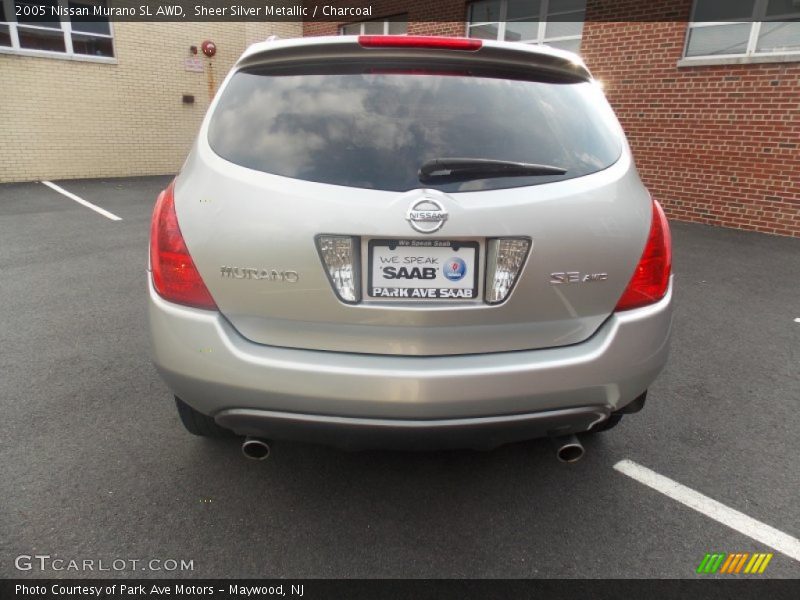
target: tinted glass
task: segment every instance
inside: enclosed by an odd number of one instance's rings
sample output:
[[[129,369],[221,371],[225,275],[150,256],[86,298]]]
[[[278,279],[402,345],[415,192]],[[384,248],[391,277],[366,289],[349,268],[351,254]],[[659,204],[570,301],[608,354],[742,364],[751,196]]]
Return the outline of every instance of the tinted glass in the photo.
[[[708,22],[732,20],[744,20],[752,18],[755,4],[755,0],[696,0],[693,17],[693,21],[698,22]]]
[[[581,36],[584,22],[582,21],[548,21],[546,25],[546,31],[545,35],[546,39],[552,38],[572,36]],[[583,17],[583,14],[576,14],[577,17]]]
[[[91,16],[74,15],[70,18],[72,30],[78,32],[110,35],[110,30],[108,18],[93,15],[94,6],[104,6],[105,2],[93,4],[86,2],[69,1],[69,8],[82,9],[88,8]]]
[[[487,24],[483,25],[469,26],[469,37],[494,40],[498,39],[499,33],[499,26],[496,24]]]
[[[61,24],[57,16],[53,16],[53,12],[58,6],[58,0],[15,0],[13,13],[18,23],[36,25],[42,27],[61,28]],[[16,13],[19,9],[19,14]]]
[[[800,21],[781,21],[777,22],[763,22],[760,30],[757,47],[757,52],[795,52],[800,51]]]
[[[98,37],[80,34],[72,34],[73,53],[79,54],[96,56],[113,57],[113,46],[111,38]]]
[[[394,35],[399,35],[407,33],[407,22],[405,19],[401,20],[389,20],[389,29],[388,33]]]
[[[772,17],[779,16],[800,16],[800,4],[795,0],[768,0],[766,11],[767,15]]]
[[[713,55],[744,54],[747,48],[751,27],[751,23],[718,25],[703,27],[691,27],[687,52],[687,56],[704,56]]]
[[[384,33],[384,21],[370,21],[363,23],[364,28],[363,33],[369,35],[379,35]]]
[[[471,3],[469,6],[469,14],[468,19],[470,23],[485,22],[494,22],[499,21],[500,15],[500,0],[482,0],[480,1]]]
[[[581,12],[585,11],[586,7],[586,0],[549,0],[548,9],[548,16],[551,16],[565,13],[576,12],[576,11]]]
[[[283,75],[239,71],[227,87],[211,120],[208,139],[213,150],[223,158],[248,168],[299,179],[353,187],[400,191],[422,187],[417,176],[419,167],[429,159],[449,157],[495,159],[554,165],[568,170],[564,176],[502,178],[428,186],[447,191],[517,187],[568,179],[599,171],[615,163],[622,149],[610,111],[595,85],[588,83],[559,83],[463,75],[449,71],[448,75],[388,73],[376,74],[355,73]]]
[[[522,18],[539,19],[541,8],[541,0],[508,0],[506,19],[518,19]]]
[[[508,41],[537,40],[539,28],[539,23],[535,21],[510,21],[506,23],[505,38]]]
[[[19,25],[18,32],[19,44],[21,48],[59,52],[66,52],[64,37],[63,33],[59,31],[36,29],[30,29]]]

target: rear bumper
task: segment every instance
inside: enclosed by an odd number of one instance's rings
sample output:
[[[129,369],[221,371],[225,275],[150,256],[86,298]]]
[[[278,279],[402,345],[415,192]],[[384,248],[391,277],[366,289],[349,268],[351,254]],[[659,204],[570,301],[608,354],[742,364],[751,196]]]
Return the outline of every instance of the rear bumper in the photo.
[[[219,424],[240,434],[271,439],[288,439],[348,448],[375,448],[413,450],[460,448],[489,449],[508,443],[541,437],[583,432],[607,417],[610,411],[604,407],[583,407],[525,414],[457,419],[409,420],[395,419],[357,418],[309,415],[247,409],[229,409],[218,412],[215,419]]]
[[[666,363],[671,322],[672,286],[664,299],[650,307],[613,314],[589,340],[568,347],[474,355],[428,357],[354,354],[281,348],[255,344],[243,338],[219,313],[187,308],[163,301],[150,286],[149,313],[155,364],[165,381],[179,397],[202,413],[213,415],[221,424],[243,434],[307,439],[303,432],[311,432],[317,440],[333,443],[344,436],[358,436],[362,433],[432,435],[435,439],[471,437],[478,430],[502,430],[517,439],[537,437],[555,431],[562,433],[584,431],[595,422],[635,399],[650,385]]]

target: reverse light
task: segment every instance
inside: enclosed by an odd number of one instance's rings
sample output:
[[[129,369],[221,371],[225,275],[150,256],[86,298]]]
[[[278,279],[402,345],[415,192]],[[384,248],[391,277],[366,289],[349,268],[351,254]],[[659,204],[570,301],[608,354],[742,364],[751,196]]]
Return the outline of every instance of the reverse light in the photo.
[[[653,199],[652,206],[652,218],[649,235],[641,258],[628,285],[614,310],[619,311],[628,310],[652,304],[662,299],[666,294],[668,289],[671,271],[671,239],[668,221],[661,206],[657,201]]]
[[[358,260],[358,238],[347,236],[319,235],[316,240],[318,251],[331,284],[340,300],[347,303],[357,303],[361,297],[356,272],[356,264]]]
[[[482,46],[482,40],[474,38],[441,37],[427,36],[385,35],[362,35],[358,37],[358,42],[362,47],[373,48],[420,48],[471,51],[479,50]]]
[[[529,239],[515,238],[488,239],[487,245],[488,259],[487,263],[486,290],[486,303],[491,304],[497,304],[502,302],[506,299],[513,288],[518,278],[529,252],[531,243]]]
[[[152,216],[150,240],[150,255],[153,283],[158,294],[169,301],[188,306],[216,311],[216,305],[194,264],[180,231],[174,205],[174,181],[159,195]]]

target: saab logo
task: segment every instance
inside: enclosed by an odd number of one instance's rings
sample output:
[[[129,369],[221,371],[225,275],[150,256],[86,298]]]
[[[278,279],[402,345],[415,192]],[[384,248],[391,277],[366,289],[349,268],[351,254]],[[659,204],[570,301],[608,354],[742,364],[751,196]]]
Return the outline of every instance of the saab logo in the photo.
[[[382,268],[384,279],[414,279],[431,280],[436,279],[436,268],[430,267],[423,268],[415,267],[409,269],[406,267],[399,267],[390,266]]]
[[[442,268],[446,278],[451,281],[458,281],[464,278],[467,267],[465,261],[458,257],[452,257],[446,261]]]
[[[751,554],[747,553],[707,553],[696,570],[697,574],[712,574],[716,573],[725,574],[762,574],[773,557],[773,553],[755,553]]]

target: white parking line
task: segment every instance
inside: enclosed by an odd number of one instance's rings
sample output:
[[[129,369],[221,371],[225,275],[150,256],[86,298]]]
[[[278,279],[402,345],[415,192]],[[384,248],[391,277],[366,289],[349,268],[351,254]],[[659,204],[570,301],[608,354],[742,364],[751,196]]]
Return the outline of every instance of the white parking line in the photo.
[[[719,522],[800,562],[800,540],[746,515],[630,460],[622,460],[614,465],[614,469],[659,492]]]
[[[74,201],[79,203],[112,220],[121,222],[122,218],[114,214],[85,200],[74,194],[49,181],[42,181],[43,184],[69,198]]]

